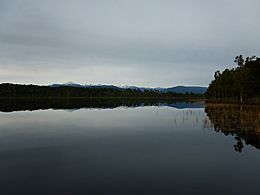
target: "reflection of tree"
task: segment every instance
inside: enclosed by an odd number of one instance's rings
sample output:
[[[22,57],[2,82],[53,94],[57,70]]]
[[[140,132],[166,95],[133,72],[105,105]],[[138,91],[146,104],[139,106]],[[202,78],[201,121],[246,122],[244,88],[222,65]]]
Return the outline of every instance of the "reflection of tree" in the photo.
[[[210,120],[212,126],[216,132],[221,132],[226,135],[231,135],[235,137],[236,143],[234,147],[236,151],[241,152],[243,148],[243,140],[247,144],[254,146],[260,150],[260,106],[248,106],[228,105],[224,105],[208,104],[205,108],[205,112],[206,112]],[[205,127],[205,121],[204,124]]]
[[[37,99],[33,98],[23,98],[1,99],[0,97],[0,112],[6,112],[27,110],[50,109],[50,108],[55,109],[71,109],[90,108],[94,108],[101,109],[110,108],[110,109],[123,106],[123,107],[156,106],[168,106],[177,108],[181,103],[182,107],[180,108],[187,108],[191,107],[191,108],[195,105],[200,105],[198,104],[194,104],[194,102],[186,100],[184,103],[182,99],[162,99],[154,98],[156,99],[150,98],[113,98],[41,98]]]
[[[242,141],[240,137],[236,136],[235,138],[237,141],[237,142],[234,146],[235,150],[238,152],[242,152],[242,150],[244,146]]]

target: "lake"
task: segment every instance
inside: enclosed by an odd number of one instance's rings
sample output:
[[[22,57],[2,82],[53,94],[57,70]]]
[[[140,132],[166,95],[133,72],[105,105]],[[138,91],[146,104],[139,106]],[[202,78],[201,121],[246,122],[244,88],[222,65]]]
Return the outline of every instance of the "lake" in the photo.
[[[59,106],[53,103],[49,106],[38,104],[21,104],[0,105],[0,194],[4,195],[23,194],[71,194],[75,195],[82,194],[113,194],[128,195],[143,194],[155,195],[178,194],[258,194],[260,190],[260,108],[255,106],[207,105],[203,103],[179,102],[130,102],[124,103],[111,101],[104,104],[100,103],[71,104],[65,103]]]

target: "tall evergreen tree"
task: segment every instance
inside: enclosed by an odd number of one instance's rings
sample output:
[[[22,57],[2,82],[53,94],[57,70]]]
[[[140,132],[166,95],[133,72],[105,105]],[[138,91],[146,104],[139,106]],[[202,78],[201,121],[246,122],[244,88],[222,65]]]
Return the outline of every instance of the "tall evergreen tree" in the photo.
[[[252,101],[258,102],[260,94],[260,58],[255,57],[257,56],[247,57],[245,61],[243,57],[243,55],[236,56],[234,61],[238,66],[235,68],[230,69],[226,69],[222,72],[216,71],[214,75],[214,79],[209,85],[208,89],[206,93],[206,97],[210,100],[224,101],[229,100],[235,101],[243,103],[245,102]]]

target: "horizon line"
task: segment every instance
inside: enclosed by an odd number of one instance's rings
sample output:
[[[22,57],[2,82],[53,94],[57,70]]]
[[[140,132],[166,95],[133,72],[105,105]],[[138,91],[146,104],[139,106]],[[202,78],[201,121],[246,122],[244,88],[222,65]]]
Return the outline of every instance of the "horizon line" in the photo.
[[[49,84],[42,84],[24,83],[20,83],[4,82],[0,83],[1,84],[9,84],[26,85],[30,85],[45,86],[58,85],[67,85],[72,84],[84,86],[113,86],[122,88],[127,87],[147,88],[164,88],[181,87],[203,87],[208,88],[208,86],[200,85],[190,85],[180,84],[169,86],[164,87],[158,86],[145,86],[135,85],[119,84],[120,85],[114,84],[106,84],[108,83],[100,84],[102,83],[95,84],[91,83],[85,84],[73,82],[69,81],[70,82],[63,83],[59,83],[57,82]]]

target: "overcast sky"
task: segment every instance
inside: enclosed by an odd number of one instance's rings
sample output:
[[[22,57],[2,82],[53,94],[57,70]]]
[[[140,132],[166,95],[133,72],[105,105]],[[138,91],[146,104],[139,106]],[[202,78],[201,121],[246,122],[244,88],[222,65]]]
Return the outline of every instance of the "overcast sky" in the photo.
[[[179,85],[196,85],[207,86],[212,79],[215,71],[235,66],[233,60],[235,56],[241,54],[245,56],[260,55],[260,0],[254,0],[129,0],[0,0],[0,82],[43,84],[62,83],[70,81],[85,84],[109,84],[146,86],[155,87],[159,86],[163,87]]]

